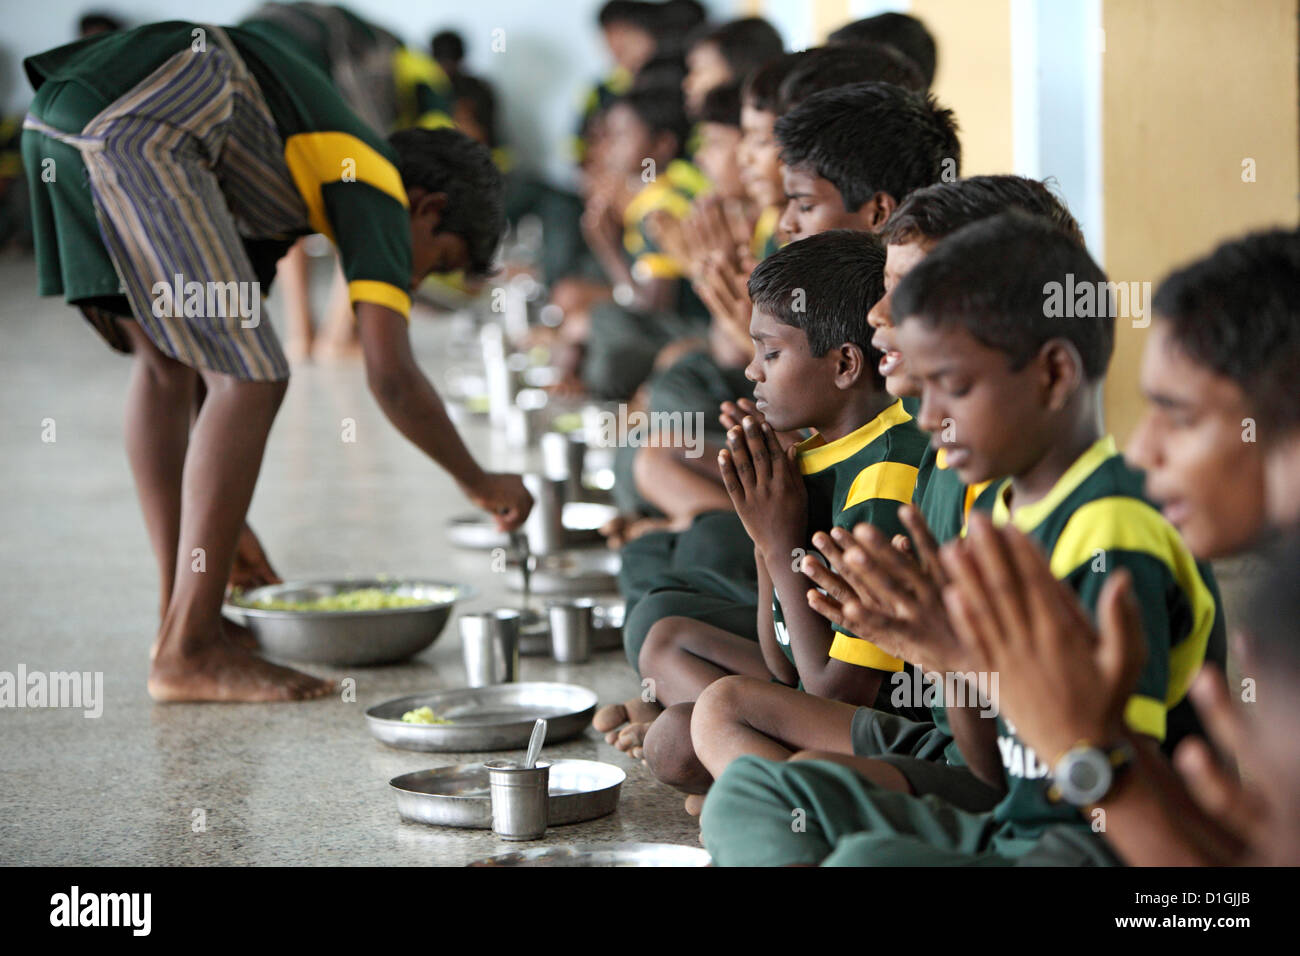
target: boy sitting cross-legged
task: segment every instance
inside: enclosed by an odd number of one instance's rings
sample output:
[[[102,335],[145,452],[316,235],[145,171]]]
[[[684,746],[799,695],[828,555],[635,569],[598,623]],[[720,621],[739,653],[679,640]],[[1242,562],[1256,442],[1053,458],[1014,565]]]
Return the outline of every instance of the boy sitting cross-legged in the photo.
[[[1004,475],[993,506],[993,522],[1015,524],[1049,554],[1053,572],[1092,609],[1107,578],[1121,568],[1132,579],[1146,647],[1146,662],[1125,707],[1125,721],[1135,735],[1170,745],[1196,725],[1185,695],[1192,676],[1207,656],[1221,659],[1222,618],[1212,576],[1199,566],[1172,526],[1142,496],[1142,475],[1128,468],[1097,422],[1097,394],[1113,345],[1113,319],[1104,274],[1079,245],[1043,219],[1011,213],[967,227],[941,243],[897,288],[892,306],[900,321],[898,343],[923,391],[919,422],[936,432],[949,425],[949,462],[967,485]],[[710,792],[701,824],[705,841],[720,864],[769,863],[1006,865],[1015,862],[1112,865],[1116,857],[1076,810],[1049,793],[1045,760],[1024,744],[991,704],[964,693],[962,701],[948,701],[955,739],[975,775],[1006,794],[991,812],[971,813],[935,796],[917,797],[876,787],[847,767],[819,760],[777,764],[746,756],[731,763]],[[825,607],[831,617],[882,646],[969,686],[977,670],[952,634],[932,560],[912,565],[873,528],[858,528],[855,537],[861,554],[831,557],[841,575],[820,577],[837,597]],[[1071,318],[1056,318],[1048,297],[1067,278],[1096,292],[1091,302],[1076,300]],[[804,832],[790,840],[790,809],[815,805]]]
[[[692,735],[697,755],[715,778],[734,758],[746,753],[773,759],[833,759],[851,766],[881,786],[916,793],[936,793],[966,809],[988,809],[1000,795],[969,772],[952,740],[942,706],[933,706],[933,720],[915,721],[897,714],[807,695],[781,685],[733,675],[714,683],[700,696],[692,716]],[[899,398],[919,399],[920,391],[897,348],[891,310],[893,291],[905,275],[945,236],[966,225],[1014,208],[1042,216],[1057,224],[1082,246],[1082,235],[1070,213],[1043,183],[1017,175],[982,176],[929,186],[912,193],[885,226],[882,236],[886,243],[885,293],[867,316],[875,332],[871,343],[883,354],[878,368],[890,393]],[[926,448],[910,506],[899,513],[905,524],[920,517],[929,530],[919,526],[912,534],[941,543],[958,534],[969,512],[991,481],[967,487],[945,461],[943,449]],[[853,541],[847,529],[832,529],[828,540],[816,535],[813,543],[829,556],[837,540]],[[901,536],[894,543],[907,547],[909,539]],[[821,595],[813,596],[813,608],[818,609]],[[811,567],[815,580],[822,566]]]
[[[901,532],[896,509],[909,498],[925,442],[901,404],[884,391],[866,335],[865,315],[881,293],[882,254],[876,240],[863,233],[834,230],[788,246],[758,265],[749,282],[755,357],[746,372],[755,383],[755,413],[730,430],[718,461],[727,490],[754,545],[759,577],[759,643],[690,618],[666,618],[657,623],[641,652],[640,671],[653,684],[656,701],[667,708],[651,725],[644,744],[646,761],[659,779],[698,794],[711,781],[691,749],[689,730],[691,703],[710,682],[734,672],[806,687],[812,692],[863,703],[875,701],[888,672],[903,668],[902,662],[857,640],[851,654],[840,650],[850,638],[837,632],[802,599],[809,582],[796,568],[813,531],[865,521],[879,525],[886,534]],[[775,432],[810,427],[815,437],[785,451]]]
[[[775,122],[775,131],[786,161],[797,165],[820,199],[812,200],[791,194],[784,217],[798,223],[801,238],[842,227],[866,231],[878,230],[911,192],[941,180],[946,168],[955,168],[960,152],[952,113],[929,98],[887,83],[867,82],[815,94]],[[749,612],[756,598],[755,569],[746,556],[732,554],[729,566],[703,568],[682,547],[666,548],[664,537],[656,536],[625,549],[621,581],[630,602],[624,628],[624,644],[630,661],[639,665],[641,651],[654,628],[661,638],[667,629],[659,624],[667,618],[704,620],[757,641],[756,615]],[[635,752],[655,711],[639,700],[610,706],[597,713],[594,726],[609,733],[612,744]],[[729,520],[715,512],[700,519],[726,529]],[[736,612],[747,614],[748,626],[737,631]],[[627,593],[626,583],[635,576],[635,593]],[[728,554],[728,548],[714,547],[710,554]],[[661,489],[669,484],[660,474],[655,481]],[[651,481],[648,467],[637,479]],[[743,581],[743,593],[738,593],[734,581]],[[739,530],[730,519],[732,538]],[[803,221],[805,208],[812,218]]]

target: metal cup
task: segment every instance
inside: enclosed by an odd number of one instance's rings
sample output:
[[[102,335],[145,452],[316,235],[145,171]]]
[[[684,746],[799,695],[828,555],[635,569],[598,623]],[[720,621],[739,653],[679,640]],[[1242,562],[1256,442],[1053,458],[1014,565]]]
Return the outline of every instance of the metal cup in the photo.
[[[590,659],[594,617],[594,601],[586,597],[569,601],[559,601],[548,604],[548,614],[550,623],[552,655],[555,661],[562,663],[583,663]]]
[[[541,474],[532,473],[523,475],[523,481],[534,500],[534,506],[523,527],[531,554],[544,556],[557,553],[564,549],[566,543],[563,524],[564,480],[548,479]]]
[[[533,768],[524,768],[519,762],[508,760],[493,760],[484,764],[489,774],[493,829],[503,840],[522,841],[539,839],[545,834],[549,821],[549,761],[539,760]]]
[[[462,614],[458,622],[467,677],[467,687],[480,687],[517,681],[518,670],[520,613],[509,608],[494,611]]]
[[[508,445],[513,448],[525,449],[533,445],[541,434],[546,419],[548,398],[547,393],[539,389],[524,389],[517,392],[514,405],[508,409],[505,431]]]

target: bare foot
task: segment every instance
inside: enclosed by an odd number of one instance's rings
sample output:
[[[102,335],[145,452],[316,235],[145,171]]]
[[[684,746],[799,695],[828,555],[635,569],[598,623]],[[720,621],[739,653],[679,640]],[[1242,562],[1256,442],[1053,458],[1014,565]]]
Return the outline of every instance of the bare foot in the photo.
[[[260,646],[258,640],[250,629],[227,619],[223,618],[221,624],[223,636],[231,643],[242,650],[253,652],[257,652]]]
[[[685,801],[685,809],[688,814],[695,817],[699,817],[702,811],[705,799],[705,795],[699,794],[691,794],[686,796]]]
[[[621,731],[607,735],[615,738],[611,743],[619,750],[627,753],[634,759],[644,759],[644,750],[643,746],[646,733],[652,727],[651,723],[636,722],[627,724]]]
[[[653,531],[682,531],[691,524],[688,519],[683,527],[681,522],[670,518],[640,517],[619,515],[600,527],[599,531],[605,538],[608,547],[617,549],[631,541]]]
[[[663,709],[658,703],[635,697],[621,704],[608,705],[600,709],[593,718],[593,728],[606,734],[606,742],[636,759],[642,759],[644,737],[650,726]]]
[[[152,661],[147,690],[156,702],[263,702],[303,700],[324,696],[334,691],[335,683],[268,662],[222,638],[186,654],[175,652],[161,654]]]

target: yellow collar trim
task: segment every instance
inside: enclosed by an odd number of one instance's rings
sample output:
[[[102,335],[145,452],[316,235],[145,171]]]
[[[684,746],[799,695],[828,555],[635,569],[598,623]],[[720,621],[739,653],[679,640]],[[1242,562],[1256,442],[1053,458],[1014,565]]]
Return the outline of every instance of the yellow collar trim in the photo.
[[[900,399],[888,407],[872,420],[858,429],[828,444],[820,434],[816,434],[797,445],[797,457],[802,475],[809,475],[822,471],[851,457],[893,427],[911,420]]]
[[[761,254],[768,241],[776,231],[782,211],[780,207],[766,207],[757,219],[751,243],[751,253],[756,260]]]
[[[1113,436],[1107,435],[1098,440],[1077,459],[1058,480],[1049,493],[1038,501],[1011,511],[1007,503],[1007,495],[1010,489],[1011,480],[1007,478],[999,488],[992,514],[992,520],[995,526],[1001,526],[1010,521],[1021,531],[1028,532],[1035,528],[1103,463],[1118,453],[1116,441]]]

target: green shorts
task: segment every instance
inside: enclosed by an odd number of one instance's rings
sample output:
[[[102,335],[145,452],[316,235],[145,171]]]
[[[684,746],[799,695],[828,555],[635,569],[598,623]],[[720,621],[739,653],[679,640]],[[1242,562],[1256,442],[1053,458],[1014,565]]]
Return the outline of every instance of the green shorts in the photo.
[[[702,334],[708,325],[697,318],[684,317],[670,312],[645,313],[626,309],[612,302],[604,302],[591,307],[591,323],[581,375],[588,390],[595,397],[608,400],[621,400],[630,397],[651,374],[658,351],[670,342]]]
[[[949,764],[945,754],[953,738],[930,722],[920,722],[863,706],[855,712],[851,727],[853,755],[877,759],[894,767],[907,779],[915,796],[934,795],[963,810],[980,813],[992,809],[1002,795],[978,778],[965,766]]]
[[[920,865],[989,866],[1032,865],[1115,865],[1119,862],[1101,837],[1091,832],[1085,823],[1050,826],[1033,838],[1017,837],[991,814],[966,812],[935,796],[915,796],[879,789],[843,765],[820,761],[775,762],[745,755],[732,762],[709,790],[701,818],[701,835],[717,866],[842,865],[861,866]]]
[[[681,533],[655,532],[634,540],[623,547],[619,586],[628,604],[623,631],[625,652],[634,669],[638,666],[639,654],[651,627],[660,619],[673,616],[687,617],[757,641],[757,574],[752,543],[734,512],[712,512],[697,516],[689,529]]]

